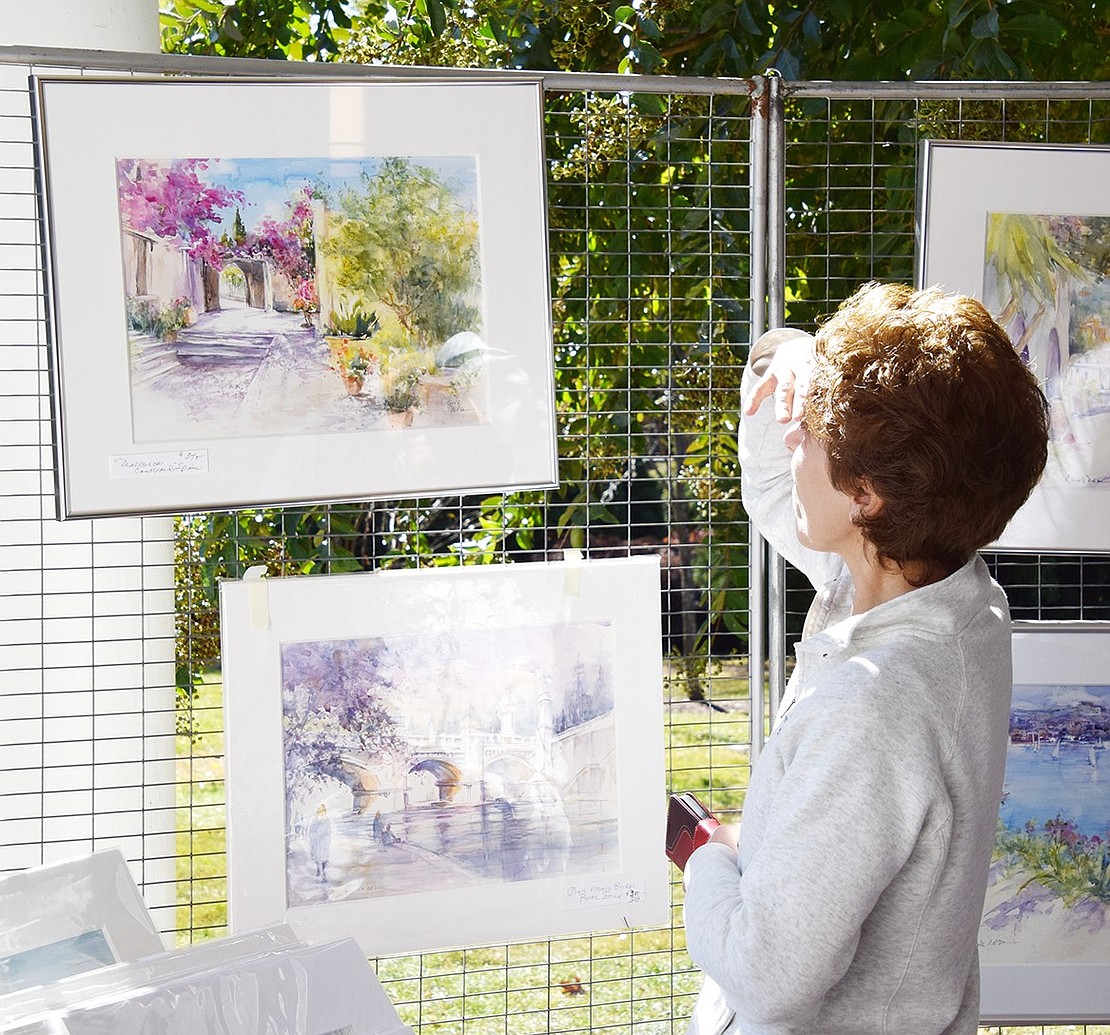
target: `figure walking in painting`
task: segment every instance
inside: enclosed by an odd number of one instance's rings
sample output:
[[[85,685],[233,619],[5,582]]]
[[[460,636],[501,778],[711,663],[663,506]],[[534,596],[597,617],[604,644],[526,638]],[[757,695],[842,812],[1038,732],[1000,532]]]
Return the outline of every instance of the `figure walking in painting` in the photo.
[[[325,804],[320,804],[315,815],[309,823],[308,834],[310,856],[315,864],[317,878],[322,881],[327,881],[327,868],[330,852],[332,831],[331,824]]]
[[[689,954],[707,975],[691,1021],[691,1035],[826,1032],[976,1035],[979,1015],[978,935],[1002,788],[1010,719],[1011,629],[1006,599],[976,551],[995,541],[1042,474],[1047,450],[1047,403],[1005,334],[975,299],[893,285],[870,285],[856,294],[813,336],[797,330],[775,329],[754,342],[744,377],[740,453],[744,506],[754,525],[817,589],[773,731],[753,769],[740,827],[726,823],[692,854],[685,869],[685,917]]]

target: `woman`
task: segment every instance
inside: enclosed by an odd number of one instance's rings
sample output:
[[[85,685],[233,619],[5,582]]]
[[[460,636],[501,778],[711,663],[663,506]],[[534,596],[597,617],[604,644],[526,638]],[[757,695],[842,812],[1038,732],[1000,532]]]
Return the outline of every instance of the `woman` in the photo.
[[[973,1035],[978,1025],[977,935],[1001,791],[1011,694],[1010,625],[1006,600],[975,551],[995,540],[1039,479],[1047,454],[1045,399],[997,323],[971,298],[871,284],[850,299],[814,338],[800,331],[774,330],[754,344],[745,377],[740,453],[745,507],[756,528],[818,588],[774,729],[753,771],[740,829],[724,825],[687,863],[685,913],[689,952],[706,976],[690,1033]]]

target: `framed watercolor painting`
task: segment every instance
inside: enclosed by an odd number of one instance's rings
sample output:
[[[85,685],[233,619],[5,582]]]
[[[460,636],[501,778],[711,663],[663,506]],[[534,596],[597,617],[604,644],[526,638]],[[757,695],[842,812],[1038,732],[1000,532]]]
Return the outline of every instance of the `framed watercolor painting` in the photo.
[[[980,936],[983,1023],[1060,1023],[1105,1022],[1110,1016],[1110,749],[1110,626],[1018,625],[1013,638],[1014,685],[1003,797]]]
[[[59,517],[182,511],[551,486],[556,483],[553,359],[542,130],[542,85],[537,78],[498,79],[247,81],[40,78],[35,92],[52,318],[50,328]],[[89,120],[91,110],[125,112],[118,120]]]
[[[664,793],[659,567],[656,557],[624,560],[521,564],[223,582],[221,600],[227,745],[229,908],[234,931],[285,920],[307,941],[354,935],[369,955],[538,938],[666,921],[669,909],[667,862],[663,853]]]
[[[1007,331],[1024,360],[1037,375],[1051,407],[1050,459],[1041,483],[1004,532],[995,548],[1036,551],[1110,552],[1110,280],[1106,276],[1106,257],[1110,248],[1110,147],[937,141],[925,141],[921,150],[917,233],[918,242],[917,285],[934,285],[978,297]]]

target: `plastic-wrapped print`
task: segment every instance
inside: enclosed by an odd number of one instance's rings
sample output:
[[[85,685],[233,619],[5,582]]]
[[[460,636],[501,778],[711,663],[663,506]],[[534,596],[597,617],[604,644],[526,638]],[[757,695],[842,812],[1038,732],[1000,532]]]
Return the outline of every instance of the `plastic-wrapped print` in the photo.
[[[273,1035],[297,1035],[335,1033],[342,1035],[413,1035],[409,1027],[402,1024],[365,957],[352,939],[312,946],[292,946],[164,984],[143,986],[119,997],[76,1006],[37,1024],[17,1030],[19,1035],[171,1035],[255,1035],[263,1031]]]
[[[555,564],[521,564],[222,583],[221,597],[228,752],[229,909],[234,930],[285,920],[306,940],[353,935],[371,955],[663,922],[667,914],[667,864],[663,851],[662,693],[659,566],[656,557]]]
[[[0,878],[0,1019],[3,1015],[3,996],[56,980],[159,952],[165,947],[122,853],[112,848],[62,862],[36,867]]]
[[[32,987],[0,997],[0,1031],[8,1032],[7,1026],[18,1022],[21,1028],[33,1018],[55,1017],[66,1010],[94,1000],[122,997],[130,990],[144,986],[157,985],[286,947],[301,944],[288,924],[274,926],[240,935],[201,942],[184,948],[165,951],[136,960],[103,967]]]

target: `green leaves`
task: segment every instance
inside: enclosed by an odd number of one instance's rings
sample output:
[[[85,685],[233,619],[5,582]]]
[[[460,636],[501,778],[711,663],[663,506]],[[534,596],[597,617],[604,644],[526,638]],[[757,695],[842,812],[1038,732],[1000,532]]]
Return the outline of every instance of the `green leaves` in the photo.
[[[432,34],[437,36],[444,32],[447,22],[446,6],[439,0],[418,0],[416,9],[427,15]]]
[[[213,0],[159,0],[162,51],[226,56],[328,60],[334,58],[347,37],[351,21],[345,0],[228,0],[224,4]]]
[[[1038,46],[1052,47],[1059,43],[1067,33],[1067,29],[1061,22],[1047,14],[1031,13],[1007,19],[1005,27],[1007,34],[1027,41]]]
[[[1101,80],[1110,72],[1105,43],[1106,24],[1097,4],[1047,6],[1036,0],[827,0],[823,3],[707,0],[638,0],[610,5],[600,0],[568,0],[559,4],[528,0],[416,0],[397,5],[365,0],[356,10],[344,0],[161,0],[164,51],[317,60],[342,59],[410,64],[745,76],[775,67],[787,78],[901,80],[917,75],[951,79],[977,77]]]
[[[990,39],[997,38],[999,30],[999,17],[997,9],[991,8],[990,10],[975,20],[971,27],[971,36],[977,39]]]

